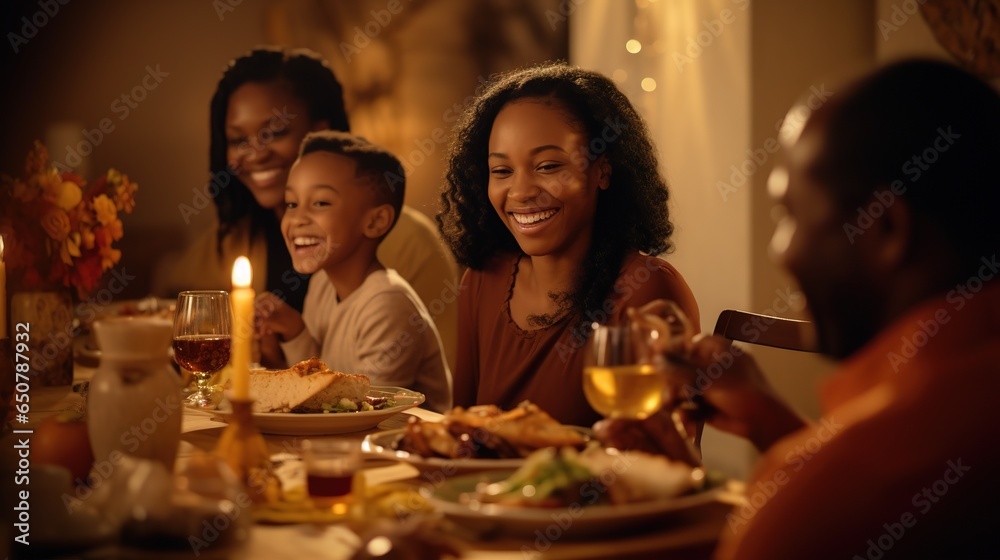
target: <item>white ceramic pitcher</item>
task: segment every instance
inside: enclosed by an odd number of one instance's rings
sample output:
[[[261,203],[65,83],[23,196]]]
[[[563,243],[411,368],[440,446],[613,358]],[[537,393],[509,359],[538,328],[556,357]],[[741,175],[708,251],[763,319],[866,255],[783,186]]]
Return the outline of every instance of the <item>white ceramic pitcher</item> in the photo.
[[[172,343],[173,327],[168,319],[149,317],[115,317],[95,322],[94,327],[101,354],[99,367],[90,383],[88,402],[88,432],[94,453],[96,469],[105,460],[113,467],[120,453],[160,461],[172,472],[179,444],[183,404],[180,397],[181,378],[170,365],[169,349]]]

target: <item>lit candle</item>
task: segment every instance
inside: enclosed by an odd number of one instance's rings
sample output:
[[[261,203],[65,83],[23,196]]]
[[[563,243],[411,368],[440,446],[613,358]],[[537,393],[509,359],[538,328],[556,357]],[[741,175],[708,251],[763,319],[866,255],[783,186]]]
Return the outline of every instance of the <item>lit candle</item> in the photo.
[[[243,256],[239,256],[235,261],[232,274],[232,280],[233,288],[230,295],[233,308],[233,328],[231,350],[231,366],[233,385],[233,398],[237,400],[249,400],[249,371],[251,355],[251,343],[253,335],[253,324],[255,292],[251,287],[252,277],[252,268],[249,260]]]
[[[7,338],[7,321],[6,298],[6,277],[4,257],[4,244],[2,236],[0,236],[0,339]]]

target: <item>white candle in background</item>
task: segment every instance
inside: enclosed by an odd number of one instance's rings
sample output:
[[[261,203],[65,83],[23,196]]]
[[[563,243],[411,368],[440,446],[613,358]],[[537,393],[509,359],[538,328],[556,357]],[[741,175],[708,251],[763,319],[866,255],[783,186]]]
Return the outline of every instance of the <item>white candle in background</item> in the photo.
[[[233,398],[239,400],[249,400],[249,371],[251,359],[251,343],[253,336],[253,324],[255,292],[251,287],[252,279],[252,268],[249,260],[244,256],[239,256],[235,261],[232,273],[232,281],[233,287],[230,294],[233,310],[233,326],[230,363],[232,367],[233,393]]]
[[[0,339],[7,338],[7,326],[6,289],[6,273],[4,257],[4,244],[2,236],[0,236]]]

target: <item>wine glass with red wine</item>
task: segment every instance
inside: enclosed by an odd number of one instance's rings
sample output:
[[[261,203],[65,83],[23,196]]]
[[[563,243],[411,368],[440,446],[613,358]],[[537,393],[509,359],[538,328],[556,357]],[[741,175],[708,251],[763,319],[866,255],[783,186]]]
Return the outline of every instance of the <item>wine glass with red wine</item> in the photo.
[[[173,348],[175,359],[180,366],[191,371],[197,380],[197,390],[185,400],[188,405],[200,408],[215,409],[221,399],[219,393],[211,383],[213,374],[224,367],[230,360],[231,330],[231,310],[229,294],[224,291],[184,291],[179,294],[174,324]]]

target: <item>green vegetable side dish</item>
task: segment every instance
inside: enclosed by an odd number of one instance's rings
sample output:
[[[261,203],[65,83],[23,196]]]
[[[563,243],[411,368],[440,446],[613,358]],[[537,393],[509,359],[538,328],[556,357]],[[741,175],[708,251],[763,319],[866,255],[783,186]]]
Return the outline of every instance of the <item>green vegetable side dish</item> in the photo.
[[[478,486],[475,498],[480,502],[519,507],[539,507],[543,508],[598,505],[617,505],[673,499],[685,494],[700,492],[712,484],[703,468],[694,468],[684,463],[671,461],[664,456],[602,448],[593,442],[584,452],[571,448],[545,448],[532,453],[521,467],[504,480]]]
[[[492,484],[486,490],[485,501],[502,503],[507,502],[519,502],[525,505],[557,505],[551,503],[580,488],[582,484],[595,482],[595,475],[589,468],[576,460],[577,454],[574,449],[566,448],[560,450],[548,447],[529,456],[524,465],[506,480]]]
[[[393,399],[385,398],[374,399],[378,402],[374,404],[367,400],[359,402],[355,402],[345,398],[336,403],[322,403],[322,413],[326,414],[331,413],[364,412],[378,410],[395,407],[396,403]]]

